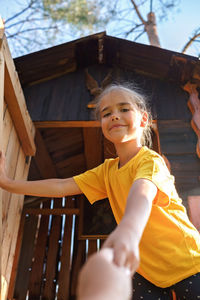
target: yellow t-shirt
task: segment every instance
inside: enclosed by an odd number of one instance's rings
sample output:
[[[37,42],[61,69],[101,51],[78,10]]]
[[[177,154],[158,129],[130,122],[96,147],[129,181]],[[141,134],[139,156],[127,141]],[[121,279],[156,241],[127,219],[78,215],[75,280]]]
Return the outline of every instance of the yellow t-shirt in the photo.
[[[175,189],[173,176],[171,176],[162,157],[154,151],[151,150],[146,147],[142,147],[140,151],[127,163],[119,169],[119,158],[105,160],[105,162],[96,168],[74,177],[75,181],[91,203],[104,198],[108,197],[116,222],[119,223],[123,216],[125,210],[127,197],[132,184],[136,179],[143,178],[151,180],[158,187],[158,192],[153,202],[151,213],[140,242],[140,265],[137,272],[154,284],[163,288],[170,286],[200,271],[200,235],[196,229],[188,219],[185,208]]]

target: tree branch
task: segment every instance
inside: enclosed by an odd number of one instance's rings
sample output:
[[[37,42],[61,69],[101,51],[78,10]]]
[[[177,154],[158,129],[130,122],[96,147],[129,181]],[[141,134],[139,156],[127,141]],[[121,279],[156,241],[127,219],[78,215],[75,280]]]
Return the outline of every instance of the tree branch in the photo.
[[[142,15],[141,15],[137,5],[136,5],[134,0],[130,0],[133,5],[136,12],[136,13],[143,24],[145,27],[146,25],[147,22],[143,19]]]
[[[200,32],[198,32],[200,29],[198,29],[194,35],[186,44],[183,48],[182,51],[182,53],[185,53],[187,50],[195,40],[199,37],[200,37]]]
[[[31,0],[27,7],[26,7],[19,12],[14,15],[6,20],[5,23],[5,24],[9,22],[18,17],[28,10],[33,6],[33,4],[37,2],[37,0]]]
[[[7,36],[7,39],[15,37],[18,35],[20,35],[27,32],[41,30],[43,31],[44,30],[57,29],[57,26],[51,26],[53,27],[49,26],[51,27],[40,27],[30,28],[20,31],[17,32]]]

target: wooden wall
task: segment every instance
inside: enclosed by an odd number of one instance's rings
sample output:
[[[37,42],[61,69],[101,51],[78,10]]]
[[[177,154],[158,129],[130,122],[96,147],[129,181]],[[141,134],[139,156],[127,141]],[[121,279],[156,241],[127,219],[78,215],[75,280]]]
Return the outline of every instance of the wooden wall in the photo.
[[[93,239],[80,236],[80,218],[81,210],[80,206],[81,196],[69,197],[61,199],[51,199],[44,201],[41,208],[25,208],[21,225],[24,229],[23,237],[19,233],[19,240],[21,240],[21,254],[20,254],[16,280],[15,289],[9,291],[9,299],[23,300],[27,299],[70,300],[75,299],[78,273],[81,267],[84,263],[88,255],[96,251],[101,245],[101,239],[94,236]]]
[[[0,118],[1,126],[1,145],[0,149],[5,155],[6,159],[6,171],[9,177],[13,179],[26,179],[28,174],[30,161],[31,156],[35,154],[34,133],[34,127],[27,110],[25,100],[23,94],[10,52],[4,34],[0,39],[0,83],[1,97],[0,95],[1,105],[0,109],[1,111]],[[15,251],[18,232],[24,197],[20,195],[12,194],[1,189],[0,197],[1,209],[0,217],[1,223],[1,230],[0,234],[1,238],[1,267],[0,271],[1,279],[1,300],[7,299],[8,287],[11,280],[11,274]]]

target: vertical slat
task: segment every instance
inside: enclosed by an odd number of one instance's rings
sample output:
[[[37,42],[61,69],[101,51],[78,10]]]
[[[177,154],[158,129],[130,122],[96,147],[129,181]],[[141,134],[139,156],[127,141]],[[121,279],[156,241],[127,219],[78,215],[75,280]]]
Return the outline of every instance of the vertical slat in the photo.
[[[58,269],[58,255],[60,247],[59,246],[59,242],[61,235],[61,225],[62,217],[60,216],[53,216],[52,219],[51,229],[49,239],[48,251],[47,256],[46,267],[45,282],[44,289],[42,294],[42,298],[51,300],[55,299],[56,283],[56,277]],[[62,207],[62,199],[54,199],[54,208],[57,208]]]
[[[3,118],[4,92],[4,77],[5,65],[4,58],[1,51],[1,46],[0,48],[0,138],[1,144],[2,146],[3,138]],[[2,191],[0,188],[0,241],[2,241]],[[3,298],[2,291],[3,291],[1,282],[2,284],[3,282],[3,287],[6,282],[4,282],[2,275],[2,271],[1,258],[0,260],[0,295],[2,300]],[[2,256],[2,243],[0,246],[0,259]]]
[[[14,295],[14,298],[18,300],[25,300],[26,298],[27,291],[30,273],[30,269],[31,267],[34,249],[35,236],[36,230],[38,223],[38,216],[32,216],[28,215],[30,216],[26,216],[25,221],[23,238],[21,251],[20,256],[17,273],[16,280]]]
[[[35,251],[33,257],[34,257],[34,261],[33,261],[28,290],[29,290],[29,299],[39,299],[41,291],[41,287],[43,276],[44,261],[46,253],[46,246],[47,242],[48,234],[49,216],[41,216],[40,225],[37,239],[37,243],[35,247]],[[44,208],[49,208],[50,206],[50,202],[46,200],[43,205]]]
[[[76,293],[77,281],[79,272],[85,261],[86,255],[86,253],[85,240],[75,240],[74,250],[73,257],[72,269],[71,276],[71,286],[70,295],[71,297],[75,297]],[[77,233],[76,236],[77,238]]]
[[[16,133],[14,127],[13,127],[11,132],[6,153],[6,167],[7,173],[10,178],[14,178],[14,176],[16,169],[17,162],[19,151],[20,144]],[[6,225],[4,225],[4,222],[6,222],[9,205],[10,201],[11,193],[6,192],[8,191],[4,191],[2,192],[3,202],[3,235],[6,227]]]
[[[10,249],[11,245],[13,242],[12,237],[13,239],[13,232],[15,228],[19,224],[16,224],[16,218],[18,213],[18,201],[19,195],[14,194],[10,194],[9,201],[7,200],[9,202],[6,207],[5,215],[6,217],[3,221],[3,233],[2,246],[3,248],[2,259],[4,263],[2,270],[2,271],[6,278],[6,271],[8,260],[10,253]],[[16,177],[21,178],[23,174],[23,170],[20,168],[25,166],[22,160],[20,158],[20,166],[18,163],[18,173]],[[17,150],[17,158],[19,158],[19,153]]]
[[[20,254],[22,242],[24,229],[25,223],[25,214],[22,214],[20,221],[20,222],[17,239],[16,247],[14,255],[13,265],[12,266],[12,270],[11,274],[9,287],[7,299],[12,299],[14,295],[14,289],[16,281],[16,277],[18,265]]]
[[[6,105],[5,108],[3,123],[3,133],[4,137],[3,139],[2,150],[4,154],[6,153],[9,140],[11,131],[13,127],[13,125],[11,117],[8,109]]]
[[[7,235],[12,238],[11,239],[11,243],[7,246],[9,246],[9,253],[7,261],[7,263],[5,271],[5,276],[10,285],[11,280],[10,280],[12,269],[15,253],[18,232],[20,221],[23,205],[24,199],[24,195],[20,195],[12,194],[11,196],[9,208],[8,213],[8,224],[10,224],[8,233],[4,238],[7,238]],[[14,178],[18,180],[19,179],[27,179],[28,172],[29,168],[29,163],[26,163],[25,158],[24,152],[23,152],[22,148],[20,148],[15,175]]]
[[[71,258],[71,246],[72,240],[71,242],[72,226],[72,220],[73,216],[66,216],[64,232],[63,237],[62,252],[60,261],[61,263],[61,268],[59,273],[58,282],[58,287],[59,285],[57,297],[60,300],[67,300],[69,299],[70,279],[70,272],[71,264],[70,266]],[[73,208],[74,206],[74,202],[69,196],[67,199],[67,203],[66,207],[69,208]]]
[[[88,251],[88,256],[89,256],[97,251],[97,240],[89,240]]]
[[[102,148],[103,150],[102,141],[102,133],[101,128],[97,127],[92,127],[94,128],[83,128],[84,142],[84,151],[86,162],[87,169],[90,169],[95,167],[102,163],[103,157],[103,153]]]

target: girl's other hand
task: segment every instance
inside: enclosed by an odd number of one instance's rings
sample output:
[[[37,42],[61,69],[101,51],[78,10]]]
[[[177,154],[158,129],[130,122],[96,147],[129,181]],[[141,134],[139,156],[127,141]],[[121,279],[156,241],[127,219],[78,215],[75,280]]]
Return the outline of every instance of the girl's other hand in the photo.
[[[118,227],[110,234],[108,238],[105,242],[103,246],[103,248],[113,248],[114,252],[114,257],[113,261],[117,266],[122,267],[128,268],[131,272],[132,275],[138,268],[139,266],[139,242],[135,236],[134,236],[133,232],[128,224],[122,224],[118,225]]]

